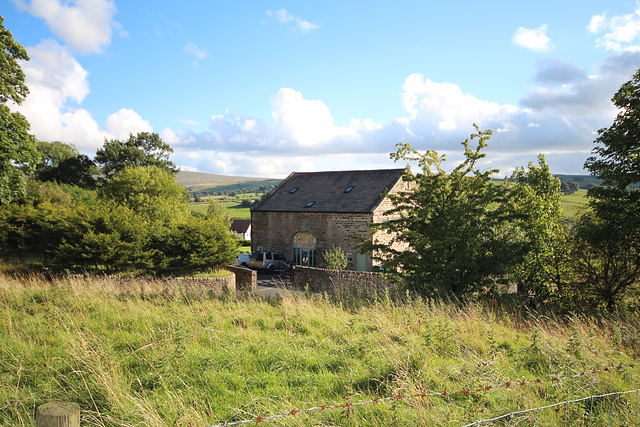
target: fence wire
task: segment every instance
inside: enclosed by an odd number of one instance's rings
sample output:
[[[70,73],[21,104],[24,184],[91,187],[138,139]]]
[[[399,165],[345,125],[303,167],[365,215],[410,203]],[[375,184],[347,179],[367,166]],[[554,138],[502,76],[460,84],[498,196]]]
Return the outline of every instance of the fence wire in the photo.
[[[340,408],[347,408],[397,400],[401,400],[410,398],[440,396],[444,397],[456,394],[464,394],[468,396],[473,393],[485,392],[497,388],[508,388],[514,386],[524,386],[535,383],[554,382],[569,380],[600,372],[619,370],[623,368],[633,368],[640,366],[640,362],[636,364],[624,364],[586,371],[581,372],[574,375],[563,377],[538,378],[533,380],[509,381],[472,390],[467,389],[449,392],[447,391],[427,393],[420,393],[405,395],[399,394],[399,395],[359,402],[352,402],[346,401],[345,403],[336,405],[322,405],[298,410],[294,409],[289,412],[265,417],[259,416],[253,419],[230,422],[223,422],[217,426],[222,427],[262,422],[309,412]],[[480,425],[482,423],[493,421],[523,413],[549,408],[593,398],[619,394],[637,393],[640,389],[624,392],[618,392],[597,396],[592,396],[572,401],[566,401],[545,407],[536,408],[524,411],[513,412],[493,419],[479,421],[469,424],[465,427]],[[637,418],[637,398],[636,400],[636,420]]]
[[[566,426],[569,420],[569,403],[576,403],[591,399],[591,403],[589,413],[589,425],[591,427],[593,410],[593,400],[599,398],[603,398],[611,396],[616,396],[616,398],[612,405],[610,420],[613,427],[613,416],[615,404],[620,396],[625,394],[636,393],[636,399],[634,413],[634,420],[637,421],[638,407],[638,396],[640,389],[637,389],[628,391],[607,393],[607,394],[595,395],[578,399],[565,401],[546,406],[513,412],[493,418],[478,421],[462,426],[463,427],[468,427],[479,426],[482,424],[509,418],[508,426],[512,426],[511,425],[515,416],[528,413],[535,411],[536,415],[533,426],[537,426],[538,417],[540,410],[548,409],[560,406],[565,404],[565,414],[564,425]],[[635,421],[633,425],[637,425]]]

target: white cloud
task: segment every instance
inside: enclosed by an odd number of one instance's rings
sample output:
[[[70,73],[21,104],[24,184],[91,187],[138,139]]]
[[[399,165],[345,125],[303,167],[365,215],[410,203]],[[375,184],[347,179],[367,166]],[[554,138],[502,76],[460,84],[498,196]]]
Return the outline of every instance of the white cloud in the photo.
[[[184,47],[184,51],[188,54],[194,56],[198,59],[200,60],[205,59],[208,55],[208,54],[207,50],[199,47],[195,44],[191,42],[188,42]]]
[[[589,32],[596,33],[601,31],[605,26],[606,15],[594,15],[591,19],[591,20],[587,28],[588,28]]]
[[[631,14],[617,16],[607,19],[606,15],[599,15],[593,16],[587,28],[591,33],[597,34],[606,32],[596,40],[597,46],[609,50],[616,52],[627,51],[636,51],[640,50],[640,45],[639,41],[640,35],[640,7]]]
[[[31,61],[20,63],[25,75],[25,81],[31,92],[21,107],[17,107],[25,116],[30,123],[32,132],[39,139],[47,141],[59,140],[74,144],[82,151],[90,151],[101,145],[104,138],[109,135],[101,130],[88,111],[77,107],[89,93],[88,73],[73,57],[67,48],[52,40],[46,40],[38,45],[27,49]]]
[[[267,10],[266,16],[275,18],[279,23],[285,24],[289,25],[291,29],[299,31],[306,34],[312,31],[320,28],[320,26],[302,18],[296,17],[291,14],[285,9],[280,9],[276,11]]]
[[[121,139],[126,139],[131,133],[135,134],[139,132],[153,132],[153,128],[148,121],[143,119],[138,113],[130,109],[122,108],[117,112],[109,115],[105,123],[107,131],[115,135]]]
[[[513,37],[513,43],[518,46],[538,52],[542,52],[550,50],[551,46],[551,40],[546,34],[547,28],[546,24],[534,29],[528,29],[524,27],[521,27],[517,29]]]
[[[152,131],[151,125],[133,110],[124,108],[108,117],[105,123],[106,130],[102,130],[89,111],[79,106],[89,93],[88,73],[75,59],[67,47],[60,46],[56,41],[46,40],[36,46],[26,48],[31,59],[29,62],[21,61],[21,67],[25,74],[25,81],[31,92],[22,105],[11,107],[23,113],[31,125],[31,131],[39,140],[50,141],[57,140],[73,144],[81,151],[91,154],[104,143],[104,139],[125,138],[131,133],[142,131]]]
[[[434,81],[414,73],[405,79],[400,96],[407,115],[385,123],[355,118],[346,126],[336,126],[329,107],[320,99],[306,99],[301,92],[288,88],[281,89],[271,97],[272,121],[229,112],[211,117],[208,130],[201,132],[189,130],[165,132],[176,152],[173,158],[176,163],[202,171],[246,176],[283,177],[295,170],[326,170],[395,167],[388,157],[397,142],[408,142],[418,150],[434,149],[448,156],[447,166],[451,168],[462,158],[460,143],[474,131],[472,124],[477,123],[481,129],[493,129],[494,133],[487,148],[488,160],[484,167],[498,168],[506,175],[517,166],[524,166],[543,152],[555,173],[583,173],[582,165],[592,149],[596,131],[611,124],[617,111],[609,100],[621,84],[628,80],[640,64],[640,53],[627,52],[609,56],[591,76],[574,65],[559,61],[538,61],[539,70],[533,75],[541,85],[533,88],[522,98],[519,105],[501,104],[484,100],[464,91],[456,84]]]
[[[116,27],[122,35],[127,33],[112,20],[117,10],[113,0],[30,0],[19,0],[17,4],[30,13],[45,20],[53,32],[65,42],[69,48],[87,53],[99,52],[110,43],[112,32],[112,27]]]
[[[333,123],[333,118],[330,113],[329,109],[321,100],[305,100],[300,92],[285,88],[280,90],[277,94],[271,97],[270,101],[273,109],[272,116],[276,124],[281,126],[283,130],[288,131],[293,139],[301,146],[313,146],[319,143],[326,142],[336,136],[338,130]]]
[[[457,85],[449,83],[437,83],[423,77],[419,74],[412,74],[405,79],[401,96],[405,107],[412,120],[411,127],[422,126],[437,132],[442,131],[454,131],[468,128],[473,122],[486,122],[489,118],[498,119],[512,114],[518,108],[511,105],[501,105],[497,103],[480,100],[472,95],[463,93]]]
[[[271,16],[275,17],[278,22],[282,23],[286,23],[291,21],[295,18],[285,10],[287,9],[282,9],[275,11],[267,10],[266,15],[267,16],[271,17]]]
[[[309,21],[297,18],[296,21],[296,25],[299,30],[303,33],[308,33],[312,31],[320,28],[320,26]]]

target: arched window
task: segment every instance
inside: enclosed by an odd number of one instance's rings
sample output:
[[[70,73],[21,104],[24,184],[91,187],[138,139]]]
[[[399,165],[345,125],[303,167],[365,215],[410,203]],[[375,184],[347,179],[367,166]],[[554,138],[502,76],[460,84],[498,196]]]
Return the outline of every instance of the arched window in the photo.
[[[311,233],[305,232],[299,232],[293,236],[293,262],[297,265],[310,266],[312,267],[316,265],[316,250],[317,240]]]

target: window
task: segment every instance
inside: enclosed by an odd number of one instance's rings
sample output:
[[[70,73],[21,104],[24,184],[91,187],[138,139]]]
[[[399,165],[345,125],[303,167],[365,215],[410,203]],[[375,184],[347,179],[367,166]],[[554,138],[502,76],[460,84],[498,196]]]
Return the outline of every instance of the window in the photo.
[[[345,189],[344,193],[349,193],[353,190],[354,186],[349,186]]]
[[[315,203],[315,201],[309,201],[311,202],[307,203],[305,207],[308,207],[306,208],[313,206]]]
[[[291,194],[295,193],[298,189],[300,187],[295,187],[291,189],[289,193]]]
[[[305,232],[299,232],[293,236],[293,263],[297,265],[310,266],[312,267],[316,265],[316,250],[317,240],[311,233]]]

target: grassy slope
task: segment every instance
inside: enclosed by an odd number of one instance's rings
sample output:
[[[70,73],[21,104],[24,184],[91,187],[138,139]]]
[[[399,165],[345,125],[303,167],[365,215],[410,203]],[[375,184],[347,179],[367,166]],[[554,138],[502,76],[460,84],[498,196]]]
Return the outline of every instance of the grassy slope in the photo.
[[[194,172],[178,172],[176,178],[176,182],[191,191],[218,191],[227,190],[231,191],[248,187],[257,187],[261,185],[272,185],[277,184],[281,180],[273,179],[265,179],[246,177],[240,177]]]
[[[406,394],[464,390],[517,381],[573,375],[582,371],[637,361],[640,354],[639,322],[574,318],[561,320],[515,311],[507,312],[473,303],[460,307],[428,301],[393,303],[386,299],[348,307],[324,298],[302,296],[269,301],[245,297],[233,298],[197,297],[181,294],[155,294],[132,288],[125,296],[107,281],[90,283],[67,279],[50,285],[36,279],[20,281],[0,275],[0,368],[0,425],[32,425],[36,405],[58,399],[80,403],[84,425],[125,426],[203,426],[288,412],[297,409]],[[637,388],[640,381],[640,367],[595,373],[560,382],[546,382],[497,388],[480,393],[410,399],[285,417],[266,425],[307,426],[461,425],[522,409],[538,407],[572,398]],[[608,425],[612,413],[612,425],[628,425],[634,414],[635,393],[618,398],[614,412],[610,401],[595,403],[592,425]],[[521,417],[531,422],[537,414],[538,425],[564,425],[564,408],[547,410]],[[571,425],[586,425],[587,404],[570,406]]]

